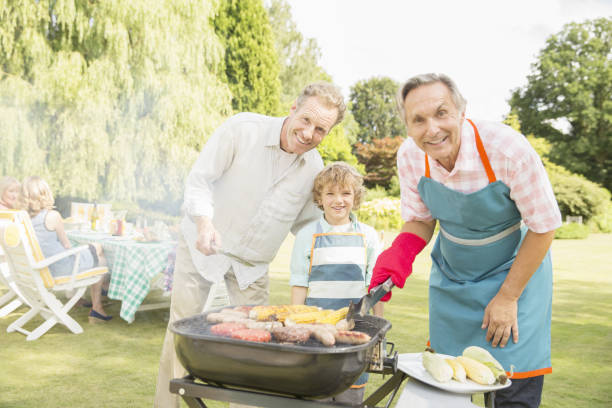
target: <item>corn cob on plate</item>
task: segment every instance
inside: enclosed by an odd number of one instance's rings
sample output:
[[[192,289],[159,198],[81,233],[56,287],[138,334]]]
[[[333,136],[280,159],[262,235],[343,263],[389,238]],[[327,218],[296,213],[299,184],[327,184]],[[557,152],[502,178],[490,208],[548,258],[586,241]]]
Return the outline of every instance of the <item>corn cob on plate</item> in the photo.
[[[511,385],[511,381],[507,380],[505,384],[496,383],[492,385],[481,385],[469,379],[464,383],[453,379],[444,383],[436,381],[427,371],[423,365],[422,360],[422,353],[408,353],[399,355],[398,369],[406,373],[411,377],[434,387],[450,392],[464,394],[470,394],[487,392],[502,389]],[[453,359],[456,357],[443,354],[435,353],[444,359]]]

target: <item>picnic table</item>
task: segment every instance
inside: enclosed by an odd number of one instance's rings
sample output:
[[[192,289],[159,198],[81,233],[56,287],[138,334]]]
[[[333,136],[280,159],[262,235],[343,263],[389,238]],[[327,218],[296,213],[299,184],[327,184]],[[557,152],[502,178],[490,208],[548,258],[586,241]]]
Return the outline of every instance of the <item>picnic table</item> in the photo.
[[[121,301],[120,317],[130,323],[134,321],[136,311],[140,308],[143,301],[150,291],[152,279],[167,268],[169,254],[175,250],[177,241],[157,241],[149,242],[137,241],[129,237],[114,236],[108,233],[89,231],[79,231],[74,230],[66,232],[73,245],[79,245],[96,242],[101,244],[111,273],[110,283],[108,293],[109,298]]]

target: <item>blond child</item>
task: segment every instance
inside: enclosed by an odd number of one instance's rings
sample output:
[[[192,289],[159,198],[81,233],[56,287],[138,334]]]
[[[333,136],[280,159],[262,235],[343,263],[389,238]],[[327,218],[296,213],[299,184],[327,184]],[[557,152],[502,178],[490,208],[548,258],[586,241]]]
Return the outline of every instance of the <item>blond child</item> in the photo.
[[[292,304],[306,304],[319,306],[328,309],[339,309],[348,305],[350,301],[356,302],[365,294],[371,278],[372,270],[381,248],[377,233],[375,229],[358,221],[352,211],[358,208],[364,193],[363,178],[354,168],[344,162],[336,162],[328,165],[316,176],[313,189],[313,198],[318,207],[323,211],[322,217],[301,229],[296,236],[292,253],[290,270],[291,300]],[[364,391],[368,376],[363,374],[350,389],[329,399],[330,402],[359,404],[363,401]],[[374,306],[374,315],[383,316],[383,306],[381,302]]]
[[[19,200],[20,196],[21,186],[20,182],[16,179],[9,176],[5,176],[0,179],[0,210],[11,209],[16,209],[19,204]]]
[[[25,209],[30,215],[33,227],[43,253],[45,257],[50,257],[72,247],[65,231],[63,221],[59,212],[53,209],[54,205],[54,197],[47,183],[39,177],[35,176],[25,179],[22,188],[22,198]],[[107,315],[103,308],[101,296],[103,280],[101,280],[90,287],[91,293],[92,307],[89,314],[90,323],[109,321],[112,317]],[[89,251],[80,252],[79,271],[87,270],[100,265],[107,265],[100,244],[89,244]],[[49,265],[49,270],[54,277],[71,275],[76,256],[69,256]]]

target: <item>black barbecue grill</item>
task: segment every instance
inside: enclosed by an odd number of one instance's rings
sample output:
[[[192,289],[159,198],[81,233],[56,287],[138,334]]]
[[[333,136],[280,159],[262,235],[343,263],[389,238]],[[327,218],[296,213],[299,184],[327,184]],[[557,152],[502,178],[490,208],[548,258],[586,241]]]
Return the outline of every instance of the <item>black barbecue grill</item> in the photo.
[[[271,342],[267,343],[251,342],[212,334],[209,329],[213,324],[206,322],[206,313],[177,321],[171,325],[171,330],[174,334],[175,347],[177,355],[181,363],[192,376],[209,383],[241,387],[258,391],[271,392],[302,398],[326,398],[348,389],[368,367],[374,355],[380,355],[376,347],[384,338],[385,333],[392,327],[387,320],[373,316],[368,316],[356,321],[355,330],[364,332],[372,337],[367,344],[353,345],[340,344],[328,347],[313,339],[301,344]]]
[[[381,374],[393,374],[390,378],[367,398],[359,407],[374,407],[388,396],[385,406],[389,407],[403,382],[409,376],[397,368],[399,359],[392,343],[386,342],[385,335],[392,323],[382,318],[369,315],[356,319],[354,330],[365,332],[371,336],[369,343],[358,345],[337,344],[329,348],[312,339],[300,344],[271,342],[261,343],[222,337],[210,332],[211,323],[206,322],[206,313],[179,320],[169,326],[174,335],[175,351],[181,363],[189,373],[188,377],[173,379],[170,383],[170,391],[180,395],[190,408],[206,408],[202,399],[218,400],[269,408],[323,408],[348,406],[322,402],[317,400],[335,395],[349,388],[364,371]],[[492,398],[486,405],[492,407]]]

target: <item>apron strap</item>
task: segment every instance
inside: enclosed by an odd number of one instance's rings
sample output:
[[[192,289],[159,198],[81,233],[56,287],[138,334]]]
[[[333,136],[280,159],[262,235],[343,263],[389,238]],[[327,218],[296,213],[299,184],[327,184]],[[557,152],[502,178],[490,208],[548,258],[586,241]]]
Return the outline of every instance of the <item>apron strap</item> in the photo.
[[[474,123],[469,119],[465,119],[470,123],[474,130],[475,134],[475,140],[478,151],[482,162],[488,177],[489,183],[492,183],[496,181],[496,177],[489,160],[480,137],[478,130]],[[430,179],[430,168],[429,163],[428,156],[425,152],[425,177]]]
[[[475,138],[477,149],[479,153],[482,162],[487,174],[490,183],[496,182],[496,177],[492,169],[486,152],[478,132],[477,128],[473,122],[469,119],[466,120],[472,125],[475,133]]]

